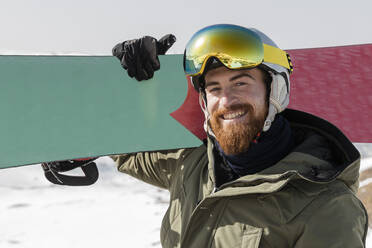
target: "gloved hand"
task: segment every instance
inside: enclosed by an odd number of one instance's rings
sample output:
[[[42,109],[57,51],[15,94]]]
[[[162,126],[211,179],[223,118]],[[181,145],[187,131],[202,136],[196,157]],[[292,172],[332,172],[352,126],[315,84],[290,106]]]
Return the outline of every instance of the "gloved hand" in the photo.
[[[171,34],[167,34],[158,41],[154,38],[149,36],[145,36],[139,39],[128,40],[118,44],[113,48],[112,52],[113,56],[116,56],[121,62],[122,67],[127,70],[129,76],[133,78],[134,77],[139,81],[149,79],[153,77],[155,71],[159,69],[160,65],[158,55],[164,55],[169,48],[173,45],[176,40],[175,36]]]

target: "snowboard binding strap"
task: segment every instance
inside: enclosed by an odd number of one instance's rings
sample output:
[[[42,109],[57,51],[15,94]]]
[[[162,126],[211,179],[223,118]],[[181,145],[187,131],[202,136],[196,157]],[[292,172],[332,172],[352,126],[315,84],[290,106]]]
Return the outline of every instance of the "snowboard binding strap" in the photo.
[[[58,161],[43,163],[41,165],[44,171],[45,177],[51,182],[55,184],[61,185],[76,186],[85,186],[94,184],[98,180],[99,174],[96,164],[92,161],[95,159],[89,159],[87,160],[74,160]],[[84,176],[75,176],[62,174],[59,172],[65,172],[79,167],[83,170]]]

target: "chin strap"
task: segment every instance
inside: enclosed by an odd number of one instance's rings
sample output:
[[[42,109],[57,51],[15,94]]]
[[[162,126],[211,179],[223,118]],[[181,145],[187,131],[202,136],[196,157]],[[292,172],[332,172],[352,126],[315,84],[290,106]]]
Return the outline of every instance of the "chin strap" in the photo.
[[[207,134],[214,138],[216,138],[215,135],[209,125],[210,115],[207,109],[206,97],[204,92],[201,89],[199,92],[199,104],[201,108],[205,118],[203,127],[206,133]]]
[[[93,184],[98,180],[99,174],[96,164],[93,162],[96,158],[90,158],[86,160],[74,160],[58,161],[43,163],[41,165],[44,171],[45,177],[51,182],[55,184],[61,185],[76,186],[85,186]],[[61,174],[61,172],[65,172],[79,167],[83,170],[84,176],[73,176],[69,175]]]

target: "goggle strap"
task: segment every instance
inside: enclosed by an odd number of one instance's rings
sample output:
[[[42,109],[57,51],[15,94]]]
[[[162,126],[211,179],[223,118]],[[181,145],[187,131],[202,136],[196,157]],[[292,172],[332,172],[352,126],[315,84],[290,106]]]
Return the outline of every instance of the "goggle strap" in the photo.
[[[294,72],[293,71],[293,66],[290,55],[287,53],[287,57],[290,69],[290,73]]]
[[[288,60],[287,53],[284,51],[278,48],[265,44],[263,44],[264,48],[264,61],[262,62],[267,62],[269,63],[281,65],[289,70],[291,70],[291,65],[290,65]]]

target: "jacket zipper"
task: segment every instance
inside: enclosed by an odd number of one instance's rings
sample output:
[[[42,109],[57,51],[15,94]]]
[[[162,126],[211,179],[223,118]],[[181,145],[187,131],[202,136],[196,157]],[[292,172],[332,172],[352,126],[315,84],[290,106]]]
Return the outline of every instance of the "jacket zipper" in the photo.
[[[201,206],[203,202],[207,199],[213,198],[215,197],[211,194],[218,192],[217,191],[221,190],[221,188],[229,186],[229,184],[233,184],[234,182],[235,181],[231,182],[230,182],[223,184],[219,187],[217,187],[214,185],[213,189],[210,195],[207,196],[197,204],[193,211],[189,220],[186,226],[186,229],[180,243],[180,247],[182,247],[182,245],[184,242],[188,234],[190,228],[190,224],[192,221],[195,215],[198,210],[203,209]]]

